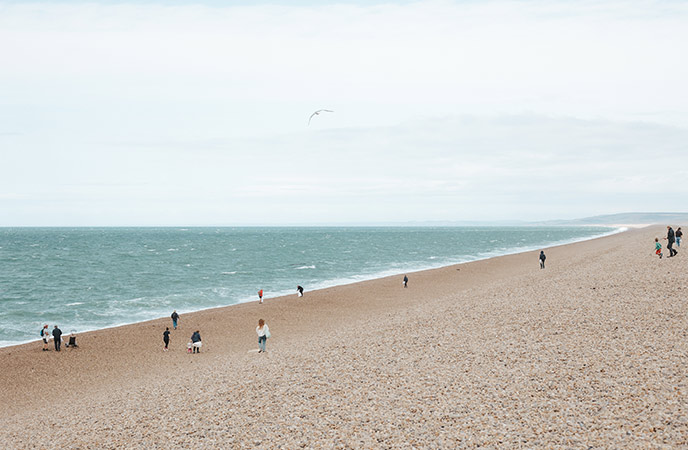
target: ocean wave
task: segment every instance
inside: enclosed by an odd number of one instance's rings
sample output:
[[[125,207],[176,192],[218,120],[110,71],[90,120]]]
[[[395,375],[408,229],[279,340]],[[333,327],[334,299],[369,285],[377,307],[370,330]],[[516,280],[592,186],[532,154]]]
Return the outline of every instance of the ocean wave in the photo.
[[[434,248],[425,248],[426,238],[411,242],[405,251],[398,251],[397,229],[392,230],[392,238],[381,235],[380,242],[370,246],[371,241],[358,242],[353,250],[347,242],[339,242],[340,252],[315,240],[307,253],[315,255],[310,264],[299,262],[306,258],[289,246],[283,253],[277,253],[278,241],[264,247],[267,255],[252,251],[238,257],[227,257],[227,249],[219,249],[215,242],[200,241],[190,244],[204,254],[189,259],[194,270],[185,270],[183,261],[172,265],[153,266],[149,261],[166,258],[165,247],[172,249],[188,248],[183,242],[173,241],[148,243],[146,249],[157,254],[147,256],[143,243],[132,243],[126,238],[114,253],[117,258],[130,253],[126,261],[117,261],[105,271],[102,265],[85,264],[86,275],[82,278],[72,264],[50,266],[53,286],[45,286],[47,294],[35,289],[34,271],[23,277],[11,277],[16,289],[3,289],[4,300],[10,302],[13,314],[0,316],[0,347],[35,340],[34,322],[61,323],[68,329],[75,328],[82,332],[168,316],[173,308],[182,313],[232,304],[257,301],[255,293],[261,286],[273,297],[293,294],[297,283],[302,284],[308,291],[388,276],[403,277],[403,274],[491,257],[549,247],[620,232],[622,228],[612,229],[600,227],[599,231],[577,236],[575,232],[556,233],[546,229],[541,232],[530,234],[526,245],[516,231],[510,230],[509,238],[487,247],[473,243],[481,241],[481,233],[475,238],[463,230],[453,233],[447,242],[438,242]],[[9,247],[5,243],[3,251],[5,261],[27,260],[28,255],[38,252],[23,245],[22,253],[6,252]],[[65,308],[56,311],[44,302],[43,297],[56,297]],[[106,257],[110,254],[100,246],[100,239],[93,239],[93,253]],[[37,307],[31,310],[15,301],[24,303],[28,297]],[[39,251],[43,255],[56,255],[59,249]],[[304,231],[304,238],[315,239],[314,234]],[[222,267],[237,267],[236,271],[222,271]],[[293,275],[292,270],[310,270]],[[422,238],[423,232],[408,236]],[[233,277],[218,279],[217,274]],[[70,280],[77,284],[71,290]],[[28,267],[37,263],[26,261]],[[112,271],[112,276],[102,276]]]

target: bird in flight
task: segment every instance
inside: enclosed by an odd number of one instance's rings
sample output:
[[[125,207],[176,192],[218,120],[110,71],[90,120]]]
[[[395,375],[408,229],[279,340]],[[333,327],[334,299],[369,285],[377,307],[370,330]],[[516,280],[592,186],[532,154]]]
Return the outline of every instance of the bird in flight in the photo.
[[[308,125],[310,125],[311,120],[314,116],[318,115],[322,112],[333,112],[335,111],[325,109],[321,109],[316,111],[309,117]]]

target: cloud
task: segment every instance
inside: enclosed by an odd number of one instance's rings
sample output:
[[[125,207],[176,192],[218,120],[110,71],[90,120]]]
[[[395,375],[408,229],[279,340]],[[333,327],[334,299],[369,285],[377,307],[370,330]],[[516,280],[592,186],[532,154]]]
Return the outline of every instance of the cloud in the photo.
[[[73,130],[73,123],[59,118],[63,113],[73,117],[81,108],[95,113],[97,120],[89,120],[87,129],[114,134],[119,130],[141,135],[147,127],[173,129],[175,135],[210,132],[217,135],[221,123],[225,134],[280,132],[303,127],[313,107],[335,108],[340,126],[378,126],[415,118],[451,114],[539,113],[628,119],[628,113],[678,123],[671,111],[686,114],[688,63],[675,55],[675,43],[688,41],[688,7],[685,3],[623,2],[492,2],[422,2],[409,4],[294,6],[225,6],[138,4],[12,4],[5,7],[0,23],[0,55],[6,63],[0,81],[11,88],[10,100],[56,108],[56,124]]]
[[[109,218],[114,221],[191,224],[367,222],[371,221],[541,219],[584,216],[590,211],[672,210],[688,192],[679,170],[670,177],[664,176],[675,167],[676,155],[687,154],[688,130],[668,126],[626,122],[586,120],[529,115],[488,117],[464,116],[409,122],[394,127],[338,129],[264,137],[203,141],[152,142],[116,144],[110,165],[120,164],[122,171],[102,171],[102,158],[93,157],[25,175],[23,198],[35,202],[42,200],[62,205],[63,217],[70,210],[82,218],[92,205],[98,213],[87,222]],[[4,217],[22,216],[20,203],[5,204]],[[130,209],[122,218],[106,211],[118,211]],[[6,180],[14,168],[7,167]]]
[[[676,42],[688,42],[688,4],[681,2],[469,2],[435,1],[375,4],[255,5],[124,3],[5,3],[0,16],[0,123],[5,130],[23,130],[21,139],[3,138],[0,190],[20,197],[0,199],[0,217],[13,223],[52,224],[318,222],[554,218],[629,210],[674,210],[687,190],[676,181],[686,172],[673,162],[686,151],[688,110],[688,60],[676,56]],[[336,111],[306,127],[309,114],[322,107]]]

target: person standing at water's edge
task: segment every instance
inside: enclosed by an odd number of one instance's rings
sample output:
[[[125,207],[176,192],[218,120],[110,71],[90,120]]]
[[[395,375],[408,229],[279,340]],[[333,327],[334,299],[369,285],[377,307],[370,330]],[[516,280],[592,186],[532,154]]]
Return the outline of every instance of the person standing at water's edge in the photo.
[[[164,333],[163,334],[163,340],[165,345],[164,347],[164,351],[168,351],[168,348],[170,339],[169,335],[170,335],[169,327],[166,327],[166,329]]]
[[[175,309],[171,315],[171,318],[173,323],[173,327],[176,331],[177,327],[179,318],[179,316]]]
[[[47,324],[45,324],[40,333],[41,337],[43,341],[43,351],[47,351],[49,350],[48,346],[48,342],[50,337],[50,332]]]
[[[256,328],[257,336],[258,334],[259,353],[266,353],[266,341],[269,336],[270,338],[270,332],[268,326],[263,319],[260,319]]]
[[[60,351],[61,343],[61,339],[62,331],[57,327],[59,326],[55,325],[52,334],[54,341],[55,350],[59,352]]]
[[[674,242],[675,244],[675,235],[674,230],[670,227],[672,226],[667,226],[667,237],[665,238],[668,242],[667,244],[667,248],[670,252],[669,256],[667,257],[671,257],[676,256],[677,252],[673,247]]]
[[[408,280],[409,280],[407,275],[405,275],[403,279],[403,287],[406,288],[407,288]]]
[[[261,288],[258,292],[259,299],[259,303],[262,304],[263,302],[263,291]]]
[[[303,297],[303,292],[304,290],[302,286],[298,285],[297,286],[297,293],[298,297]]]
[[[541,270],[545,268],[545,264],[546,256],[544,253],[545,252],[541,250],[539,257],[540,266]]]

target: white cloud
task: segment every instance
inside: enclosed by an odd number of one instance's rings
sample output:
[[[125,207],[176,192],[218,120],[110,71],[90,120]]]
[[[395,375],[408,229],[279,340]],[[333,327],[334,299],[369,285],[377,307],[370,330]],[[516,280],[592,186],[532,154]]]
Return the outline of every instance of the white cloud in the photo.
[[[406,4],[295,6],[165,6],[157,4],[0,4],[0,156],[0,191],[9,193],[0,198],[0,224],[253,223],[495,218],[545,218],[629,210],[676,209],[686,190],[670,177],[673,161],[686,152],[688,61],[676,53],[678,42],[688,42],[688,4],[677,2],[436,2]],[[308,115],[322,106],[336,111],[319,117],[307,128]]]

